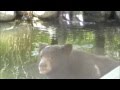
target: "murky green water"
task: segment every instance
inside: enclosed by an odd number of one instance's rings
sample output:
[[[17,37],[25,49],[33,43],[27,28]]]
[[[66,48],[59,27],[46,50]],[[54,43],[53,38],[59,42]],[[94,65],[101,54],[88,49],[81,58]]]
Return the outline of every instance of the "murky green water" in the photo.
[[[89,26],[85,28],[66,28],[52,24],[47,24],[47,29],[45,30],[40,30],[33,28],[30,24],[24,23],[19,24],[15,26],[14,25],[16,24],[12,23],[0,23],[0,77],[1,79],[6,78],[8,79],[13,78],[27,79],[26,78],[32,79],[36,79],[41,78],[39,79],[46,78],[46,77],[39,74],[38,69],[38,62],[37,56],[38,52],[37,51],[40,43],[41,44],[60,44],[71,43],[76,47],[91,53],[93,53],[101,55],[106,55],[116,60],[120,59],[120,29],[119,25],[113,24],[108,24],[110,25],[104,24],[100,24],[93,26]],[[48,30],[49,32],[45,31]]]

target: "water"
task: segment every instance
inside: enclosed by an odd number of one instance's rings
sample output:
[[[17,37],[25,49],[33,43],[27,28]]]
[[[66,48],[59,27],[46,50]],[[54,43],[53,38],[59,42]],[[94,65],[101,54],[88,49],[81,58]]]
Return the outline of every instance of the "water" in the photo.
[[[10,79],[10,78],[17,79],[42,79],[46,78],[46,77],[39,74],[38,69],[38,62],[39,62],[37,58],[39,45],[44,44],[61,44],[70,43],[74,45],[77,48],[84,50],[84,51],[100,55],[108,56],[115,59],[115,60],[119,60],[120,58],[120,28],[119,23],[108,23],[110,24],[104,23],[100,23],[96,25],[86,26],[85,28],[73,27],[67,28],[69,27],[63,27],[59,25],[47,23],[46,25],[45,23],[46,29],[47,30],[43,30],[39,28],[33,28],[31,24],[25,23],[15,24],[15,22],[11,22],[7,23],[0,23],[0,78],[3,79],[5,78]]]

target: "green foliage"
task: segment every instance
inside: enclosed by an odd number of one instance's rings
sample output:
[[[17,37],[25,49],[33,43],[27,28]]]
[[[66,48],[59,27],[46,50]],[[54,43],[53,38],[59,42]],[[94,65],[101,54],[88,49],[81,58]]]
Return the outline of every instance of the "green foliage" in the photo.
[[[38,60],[37,59],[37,54],[35,54],[35,52],[37,53],[40,44],[50,44],[51,42],[50,35],[46,32],[38,30],[33,30],[30,26],[26,26],[26,25],[24,26],[19,26],[9,31],[0,31],[0,78],[40,78],[47,78],[45,77],[40,75],[38,71],[38,67],[37,64]],[[60,33],[59,37],[63,37],[67,38],[65,42],[66,43],[70,43],[74,45],[77,45],[82,49],[89,52],[93,52],[92,51],[95,47],[96,39],[95,35],[96,35],[94,30],[77,29],[69,30],[71,31],[66,31],[59,29],[58,33]],[[104,33],[105,37],[105,51],[106,55],[108,55],[116,59],[119,59],[120,57],[119,52],[120,54],[120,34],[118,29],[114,30],[114,28],[110,27],[111,28],[106,28]],[[34,52],[34,55],[33,53]]]
[[[26,76],[27,74],[27,70],[25,73],[24,68],[23,69],[22,66],[26,66],[31,63],[35,63],[37,62],[37,58],[36,56],[32,56],[32,51],[36,46],[33,44],[31,43],[48,43],[51,41],[47,38],[49,37],[48,34],[39,32],[36,31],[36,32],[32,30],[28,30],[30,29],[24,27],[24,29],[16,29],[16,31],[13,30],[9,31],[0,32],[0,78],[31,78]],[[19,69],[22,68],[20,73],[19,71],[20,71]],[[35,67],[34,65],[34,68],[37,68],[37,66]],[[22,75],[23,77],[20,76]],[[19,28],[21,28],[20,26]]]

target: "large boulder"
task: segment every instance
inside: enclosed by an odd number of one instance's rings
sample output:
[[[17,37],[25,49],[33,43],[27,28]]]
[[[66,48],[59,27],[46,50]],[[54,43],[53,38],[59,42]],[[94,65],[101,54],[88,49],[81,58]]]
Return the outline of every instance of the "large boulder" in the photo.
[[[120,20],[120,11],[115,11],[115,17],[119,22]]]
[[[110,17],[111,13],[111,11],[84,11],[84,20],[87,22],[101,22],[105,21]]]
[[[16,12],[14,11],[0,11],[0,21],[9,21],[15,19],[16,15]]]
[[[33,15],[38,17],[41,18],[53,18],[57,17],[58,11],[33,11]]]

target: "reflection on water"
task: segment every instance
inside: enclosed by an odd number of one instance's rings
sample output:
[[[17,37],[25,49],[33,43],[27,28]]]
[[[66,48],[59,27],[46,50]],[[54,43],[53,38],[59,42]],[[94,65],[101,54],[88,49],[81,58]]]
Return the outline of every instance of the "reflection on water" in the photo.
[[[37,61],[38,48],[40,44],[60,44],[71,43],[76,47],[80,49],[84,50],[88,52],[93,53],[100,55],[106,55],[113,58],[118,59],[116,60],[120,59],[120,27],[116,25],[117,26],[110,24],[111,25],[100,24],[93,26],[89,26],[85,28],[65,28],[60,26],[54,25],[47,25],[47,30],[48,32],[40,30],[34,29],[31,24],[23,23],[13,26],[16,24],[12,23],[13,24],[3,23],[5,24],[0,23],[0,78],[32,78],[47,78],[45,77],[40,75],[38,71],[38,59]]]

